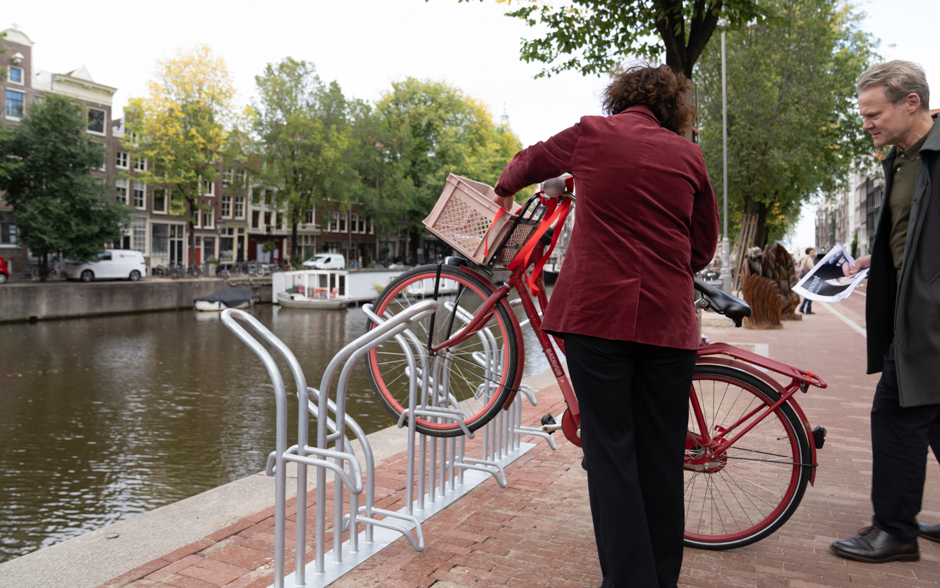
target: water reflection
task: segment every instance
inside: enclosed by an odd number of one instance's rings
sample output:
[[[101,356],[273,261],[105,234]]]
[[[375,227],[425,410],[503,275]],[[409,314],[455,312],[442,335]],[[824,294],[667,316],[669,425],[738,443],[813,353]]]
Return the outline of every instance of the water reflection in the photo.
[[[184,311],[0,326],[0,512],[0,563],[144,511],[151,510],[260,471],[274,445],[274,397],[269,378],[254,354],[221,324],[218,315]],[[319,388],[319,379],[331,358],[341,347],[365,331],[368,320],[358,308],[345,311],[300,311],[260,305],[251,312],[296,353],[311,386]],[[393,424],[392,418],[375,399],[365,370],[360,364],[350,381],[348,407],[367,433]],[[536,350],[537,342],[529,332],[527,373],[541,371],[548,364]],[[296,422],[294,405],[288,422]]]

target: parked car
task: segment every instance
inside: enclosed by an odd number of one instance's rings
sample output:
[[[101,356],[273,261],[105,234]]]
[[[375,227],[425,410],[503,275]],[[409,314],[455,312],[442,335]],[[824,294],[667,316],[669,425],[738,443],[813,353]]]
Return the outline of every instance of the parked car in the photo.
[[[345,260],[343,254],[329,253],[320,253],[309,259],[303,263],[304,268],[309,269],[345,269]]]
[[[0,256],[0,284],[3,284],[7,282],[9,278],[9,272],[8,267],[4,258]]]
[[[62,267],[62,273],[68,280],[79,280],[87,282],[97,279],[127,279],[131,281],[136,281],[146,275],[146,267],[143,254],[137,251],[129,250],[108,249],[98,254],[97,259],[89,262],[73,261],[66,261]]]

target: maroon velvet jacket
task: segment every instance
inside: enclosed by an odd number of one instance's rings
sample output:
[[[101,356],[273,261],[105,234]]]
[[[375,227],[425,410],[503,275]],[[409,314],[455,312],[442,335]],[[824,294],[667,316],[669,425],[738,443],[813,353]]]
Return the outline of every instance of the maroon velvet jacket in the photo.
[[[516,154],[499,178],[495,191],[501,196],[511,195],[527,186],[569,172],[575,177],[577,202],[574,227],[564,264],[543,318],[543,329],[554,334],[571,333],[683,349],[698,349],[699,341],[693,305],[693,273],[702,270],[714,256],[718,237],[718,210],[699,146],[660,126],[650,108],[635,105],[616,115],[583,117],[579,123]]]

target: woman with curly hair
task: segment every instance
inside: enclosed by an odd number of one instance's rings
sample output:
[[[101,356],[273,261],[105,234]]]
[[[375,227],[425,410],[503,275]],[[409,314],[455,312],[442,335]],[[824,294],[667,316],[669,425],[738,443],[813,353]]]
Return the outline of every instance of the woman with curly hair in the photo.
[[[618,74],[606,90],[603,103],[607,116],[586,116],[573,126],[518,153],[502,173],[495,190],[500,197],[510,197],[525,186],[567,173],[574,175],[577,195],[576,218],[565,261],[544,316],[542,329],[563,338],[571,379],[581,408],[581,434],[596,541],[605,588],[650,587],[675,588],[681,568],[684,524],[683,467],[688,415],[688,400],[699,339],[693,304],[693,274],[707,266],[715,252],[718,235],[718,210],[700,148],[681,135],[691,127],[695,112],[687,97],[689,81],[669,68],[642,65]]]

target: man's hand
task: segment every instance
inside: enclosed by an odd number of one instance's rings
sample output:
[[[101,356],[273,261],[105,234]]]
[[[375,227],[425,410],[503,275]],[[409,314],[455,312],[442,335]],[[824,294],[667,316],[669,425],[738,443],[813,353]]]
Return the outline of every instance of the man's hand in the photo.
[[[851,266],[847,263],[842,266],[843,272],[845,276],[849,276],[857,274],[861,270],[869,268],[871,263],[871,255],[867,255],[856,259],[856,264]]]

